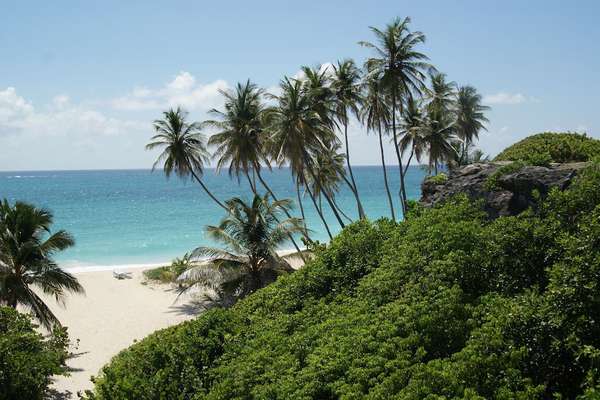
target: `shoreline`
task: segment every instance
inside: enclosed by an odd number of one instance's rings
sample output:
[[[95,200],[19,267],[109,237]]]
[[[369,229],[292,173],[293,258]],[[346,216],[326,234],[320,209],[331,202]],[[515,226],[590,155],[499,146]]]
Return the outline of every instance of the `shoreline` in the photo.
[[[168,260],[170,261],[158,262],[119,264],[108,264],[88,265],[84,264],[65,267],[61,267],[63,270],[72,274],[78,274],[94,272],[103,272],[116,270],[121,271],[136,271],[142,269],[151,269],[169,265],[171,264],[172,260]],[[278,250],[277,252],[279,256],[285,256],[293,253],[297,251],[293,249],[286,249]],[[206,261],[208,259],[201,259],[200,262]],[[306,250],[304,247],[300,250]]]

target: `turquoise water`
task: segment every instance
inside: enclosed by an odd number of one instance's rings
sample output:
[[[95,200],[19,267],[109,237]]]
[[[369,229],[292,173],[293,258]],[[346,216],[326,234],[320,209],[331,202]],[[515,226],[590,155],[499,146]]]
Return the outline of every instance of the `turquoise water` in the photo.
[[[176,178],[166,179],[160,171],[152,173],[148,170],[107,170],[103,171],[74,171],[0,172],[0,198],[27,201],[51,210],[55,217],[54,229],[66,229],[75,236],[76,246],[58,255],[56,259],[65,267],[157,263],[168,261],[208,242],[203,233],[203,227],[208,224],[217,224],[224,212],[211,201],[195,182],[184,182]],[[375,166],[353,167],[364,208],[371,219],[390,215],[384,186],[381,167]],[[212,169],[205,172],[205,182],[218,198],[225,199],[235,196],[250,198],[248,183],[229,179],[227,174],[216,175]],[[264,176],[278,197],[297,199],[289,170],[282,169],[271,172],[265,171]],[[327,236],[309,198],[303,200],[309,227],[314,233],[310,236],[326,242]],[[420,197],[420,184],[425,174],[419,167],[410,167],[407,176],[408,196],[413,199]],[[354,218],[357,214],[354,198],[348,188],[344,187],[335,200],[347,214]],[[389,167],[388,172],[395,206],[398,211],[398,167]],[[331,213],[326,214],[332,232],[339,232],[339,226]]]

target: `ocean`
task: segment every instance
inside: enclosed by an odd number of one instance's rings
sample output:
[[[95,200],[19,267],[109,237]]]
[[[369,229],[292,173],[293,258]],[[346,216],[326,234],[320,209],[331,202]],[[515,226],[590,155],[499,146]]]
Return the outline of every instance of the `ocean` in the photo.
[[[74,247],[56,255],[55,259],[65,268],[87,269],[114,266],[165,263],[192,250],[197,246],[209,244],[209,240],[204,236],[203,227],[209,224],[218,224],[224,212],[210,200],[197,183],[172,177],[168,181],[160,170],[90,170],[86,171],[48,171],[0,172],[0,199],[6,198],[11,202],[18,200],[29,202],[52,211],[55,218],[53,229],[65,229],[75,237],[76,243]],[[390,216],[381,166],[357,166],[353,170],[363,205],[370,220]],[[204,183],[222,200],[236,196],[248,199],[252,197],[247,181],[231,179],[225,171],[218,175],[210,169],[205,171]],[[263,176],[278,197],[296,199],[295,189],[289,170],[284,168],[272,171],[264,171]],[[303,199],[308,225],[312,238],[327,242],[327,235],[309,197]],[[426,173],[422,168],[410,166],[406,179],[408,198],[418,199],[421,193],[420,185]],[[357,214],[355,200],[349,189],[344,185],[335,199],[345,213],[355,219]],[[397,191],[399,186],[398,166],[389,166],[388,174],[397,215],[400,214]],[[326,217],[333,232],[339,232],[339,226],[330,212],[326,211]],[[300,212],[296,205],[293,213],[299,216]]]

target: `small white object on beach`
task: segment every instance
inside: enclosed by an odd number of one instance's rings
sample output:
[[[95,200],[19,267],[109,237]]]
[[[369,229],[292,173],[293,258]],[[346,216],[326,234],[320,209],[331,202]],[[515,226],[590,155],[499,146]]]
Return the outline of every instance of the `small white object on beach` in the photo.
[[[131,272],[115,270],[113,270],[113,277],[120,280],[125,279],[132,279]]]

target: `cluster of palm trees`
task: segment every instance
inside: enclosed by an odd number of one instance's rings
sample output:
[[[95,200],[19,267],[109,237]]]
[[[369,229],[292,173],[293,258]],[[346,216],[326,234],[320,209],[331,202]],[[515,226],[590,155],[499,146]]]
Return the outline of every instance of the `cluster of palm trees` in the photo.
[[[371,28],[376,41],[358,43],[374,52],[361,68],[351,59],[339,61],[333,66],[303,67],[299,78],[286,77],[281,80],[277,93],[267,93],[249,80],[239,84],[232,90],[222,91],[224,106],[222,110],[211,110],[213,119],[199,123],[186,121],[187,113],[179,108],[166,111],[163,119],[155,121],[156,135],[147,148],[163,147],[164,151],[155,165],[163,162],[165,173],[193,177],[216,203],[227,212],[228,206],[216,197],[202,181],[204,166],[209,157],[208,146],[213,147],[218,171],[227,168],[230,176],[247,180],[254,194],[264,191],[277,201],[276,195],[261,175],[264,168],[289,166],[295,184],[299,209],[304,216],[303,197],[308,195],[329,236],[332,232],[325,218],[324,202],[342,228],[351,220],[337,204],[335,197],[342,185],[347,185],[354,197],[359,218],[366,216],[352,168],[347,127],[354,121],[358,121],[370,132],[378,134],[384,178],[391,217],[396,219],[384,156],[386,146],[391,145],[395,150],[399,171],[399,197],[403,215],[406,211],[407,197],[405,178],[412,161],[427,162],[429,171],[437,173],[441,165],[453,166],[468,163],[476,156],[470,149],[487,122],[481,97],[472,86],[458,86],[436,70],[418,49],[425,41],[424,33],[409,30],[410,18],[394,20],[383,29]],[[217,131],[206,142],[201,131],[206,127]],[[308,231],[304,230],[304,238],[308,240]]]
[[[482,154],[470,151],[487,121],[481,97],[472,86],[458,86],[435,69],[418,49],[425,41],[425,34],[409,30],[410,18],[394,20],[383,29],[371,28],[376,41],[358,43],[374,52],[361,68],[351,59],[340,60],[333,66],[302,67],[300,77],[283,77],[275,93],[268,93],[249,80],[221,93],[224,99],[224,108],[210,110],[212,119],[200,123],[188,121],[186,112],[180,108],[167,110],[154,124],[156,134],[146,149],[163,148],[154,166],[162,165],[167,177],[173,173],[196,180],[207,194],[227,213],[220,227],[207,227],[210,235],[234,252],[198,249],[194,254],[220,256],[196,272],[196,276],[213,276],[217,270],[222,282],[230,282],[224,276],[240,278],[239,269],[243,265],[255,275],[264,271],[256,265],[273,266],[273,246],[254,267],[249,264],[258,248],[264,248],[263,235],[247,236],[260,225],[262,230],[272,222],[291,229],[278,231],[278,244],[290,239],[300,256],[305,258],[294,236],[300,234],[306,244],[312,242],[305,221],[304,197],[309,198],[331,239],[333,234],[324,215],[327,206],[341,228],[353,220],[336,203],[336,194],[345,184],[354,196],[358,218],[366,217],[351,163],[348,129],[351,122],[358,121],[368,131],[378,135],[384,181],[392,219],[397,220],[389,185],[384,150],[390,144],[395,150],[399,172],[399,198],[405,216],[408,202],[405,180],[411,161],[427,162],[428,171],[437,173],[441,165],[452,167],[468,163]],[[238,199],[220,201],[202,181],[205,166],[210,157],[209,148],[214,149],[212,156],[216,161],[217,172],[227,168],[230,177],[247,181],[255,196],[251,206]],[[281,206],[281,201],[263,177],[263,170],[274,166],[290,168],[302,219],[294,219],[287,204],[272,215],[264,215],[256,208],[271,209],[270,201]],[[223,265],[238,267],[238,273],[226,275]],[[235,290],[245,292],[258,286],[253,282]],[[215,132],[207,141],[203,134],[205,127]]]

